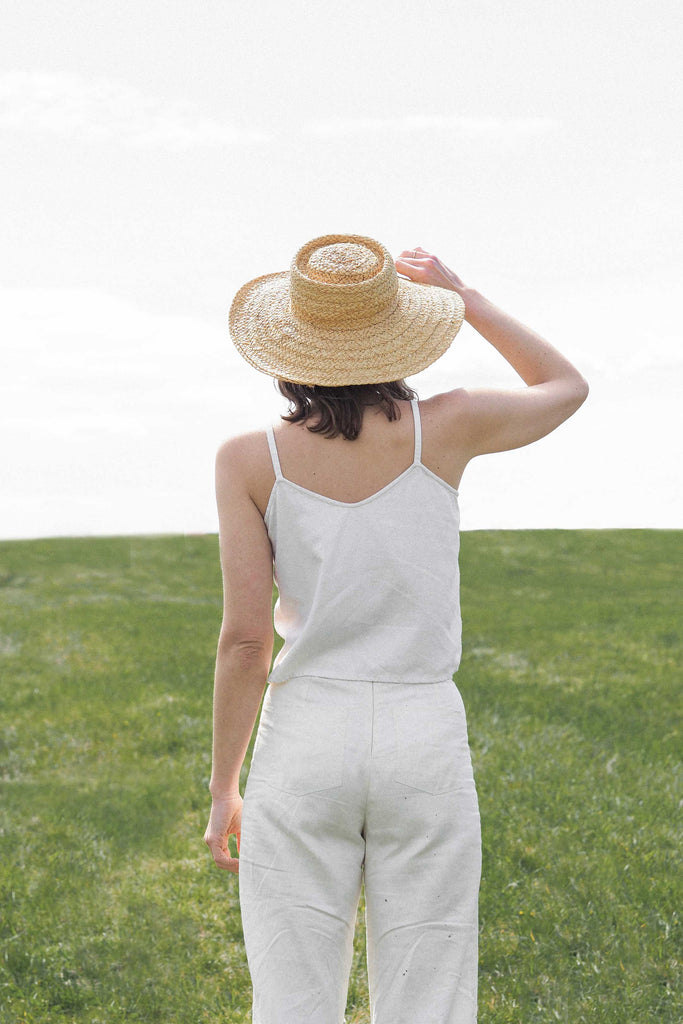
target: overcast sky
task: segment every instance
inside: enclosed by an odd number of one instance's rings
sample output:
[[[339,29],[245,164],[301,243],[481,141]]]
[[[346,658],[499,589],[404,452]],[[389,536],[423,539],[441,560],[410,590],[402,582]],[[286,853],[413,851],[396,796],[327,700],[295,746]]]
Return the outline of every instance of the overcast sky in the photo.
[[[670,0],[506,4],[353,0],[344,4],[165,0],[135,2],[5,0],[0,48],[0,175],[3,245],[0,250],[1,450],[0,537],[217,531],[212,464],[222,439],[275,422],[287,407],[273,383],[238,357],[227,334],[227,309],[236,290],[254,276],[287,269],[296,250],[313,236],[344,231],[377,237],[395,254],[418,245],[436,253],[467,282],[558,346],[588,378],[592,392],[582,409],[548,438],[515,452],[481,457],[468,466],[460,487],[463,528],[682,527],[683,495],[680,481],[683,390],[680,314],[683,273],[681,5]],[[461,385],[515,386],[522,381],[467,323],[447,354],[410,382],[422,398]]]

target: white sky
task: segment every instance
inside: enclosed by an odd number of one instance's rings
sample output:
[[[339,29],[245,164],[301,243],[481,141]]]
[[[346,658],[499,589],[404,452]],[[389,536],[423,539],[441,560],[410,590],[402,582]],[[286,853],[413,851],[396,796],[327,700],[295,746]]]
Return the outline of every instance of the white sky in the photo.
[[[294,252],[310,237],[333,232],[361,233],[380,239],[395,255],[418,244],[436,253],[468,283],[547,338],[576,363],[592,385],[587,404],[551,436],[524,449],[473,460],[460,487],[463,528],[683,527],[681,284],[683,277],[682,8],[671,0],[501,4],[354,0],[341,5],[295,2],[76,0],[5,0],[0,48],[0,178],[3,246],[0,251],[0,430],[0,538],[126,533],[217,532],[212,464],[223,438],[275,422],[286,406],[269,378],[249,367],[234,351],[225,326],[231,297],[247,279],[288,268]],[[423,397],[460,385],[522,385],[502,358],[466,323],[446,356],[409,381]]]

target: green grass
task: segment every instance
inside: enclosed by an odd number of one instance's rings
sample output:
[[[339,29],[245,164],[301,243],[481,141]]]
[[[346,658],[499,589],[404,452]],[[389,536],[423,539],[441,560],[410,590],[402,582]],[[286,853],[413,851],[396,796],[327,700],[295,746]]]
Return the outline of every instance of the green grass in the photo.
[[[208,814],[213,666],[221,614],[221,579],[216,535],[14,541],[0,543],[0,771],[3,783],[0,828],[0,1022],[76,1024],[248,1022],[251,992],[240,924],[237,876],[216,870],[201,839]],[[533,1024],[548,1021],[600,1024],[680,1024],[683,1014],[681,983],[680,731],[683,532],[623,530],[619,531],[499,531],[463,533],[461,551],[464,657],[456,679],[466,704],[482,818],[484,857],[480,910],[480,1024]],[[362,898],[347,1012],[347,1024],[368,1023]]]

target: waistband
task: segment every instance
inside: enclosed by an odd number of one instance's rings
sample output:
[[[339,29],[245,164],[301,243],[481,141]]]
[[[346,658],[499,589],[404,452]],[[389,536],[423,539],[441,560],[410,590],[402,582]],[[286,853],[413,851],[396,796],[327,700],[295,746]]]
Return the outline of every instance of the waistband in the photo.
[[[369,678],[326,677],[309,674],[302,674],[292,676],[281,682],[268,680],[268,686],[274,688],[280,688],[300,680],[314,681],[322,683],[329,682],[337,682],[353,684],[362,686],[372,682],[380,685],[397,686],[405,685],[410,686],[418,685],[425,686],[437,686],[449,683],[456,687],[455,680],[451,676],[440,680],[430,680],[424,681],[419,679],[411,680],[376,680]]]

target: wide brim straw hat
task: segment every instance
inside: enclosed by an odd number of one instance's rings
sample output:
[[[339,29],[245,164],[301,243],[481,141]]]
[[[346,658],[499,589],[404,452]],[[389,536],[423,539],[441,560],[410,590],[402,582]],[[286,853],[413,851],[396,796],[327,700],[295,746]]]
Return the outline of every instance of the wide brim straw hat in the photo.
[[[436,286],[422,284],[399,277],[391,254],[381,243],[369,237],[352,234],[330,234],[312,239],[299,248],[292,260],[289,271],[266,274],[244,284],[233,298],[229,314],[229,332],[237,350],[253,367],[275,378],[307,385],[334,386],[390,382],[416,374],[438,359],[449,347],[465,317],[465,303],[457,292]]]

